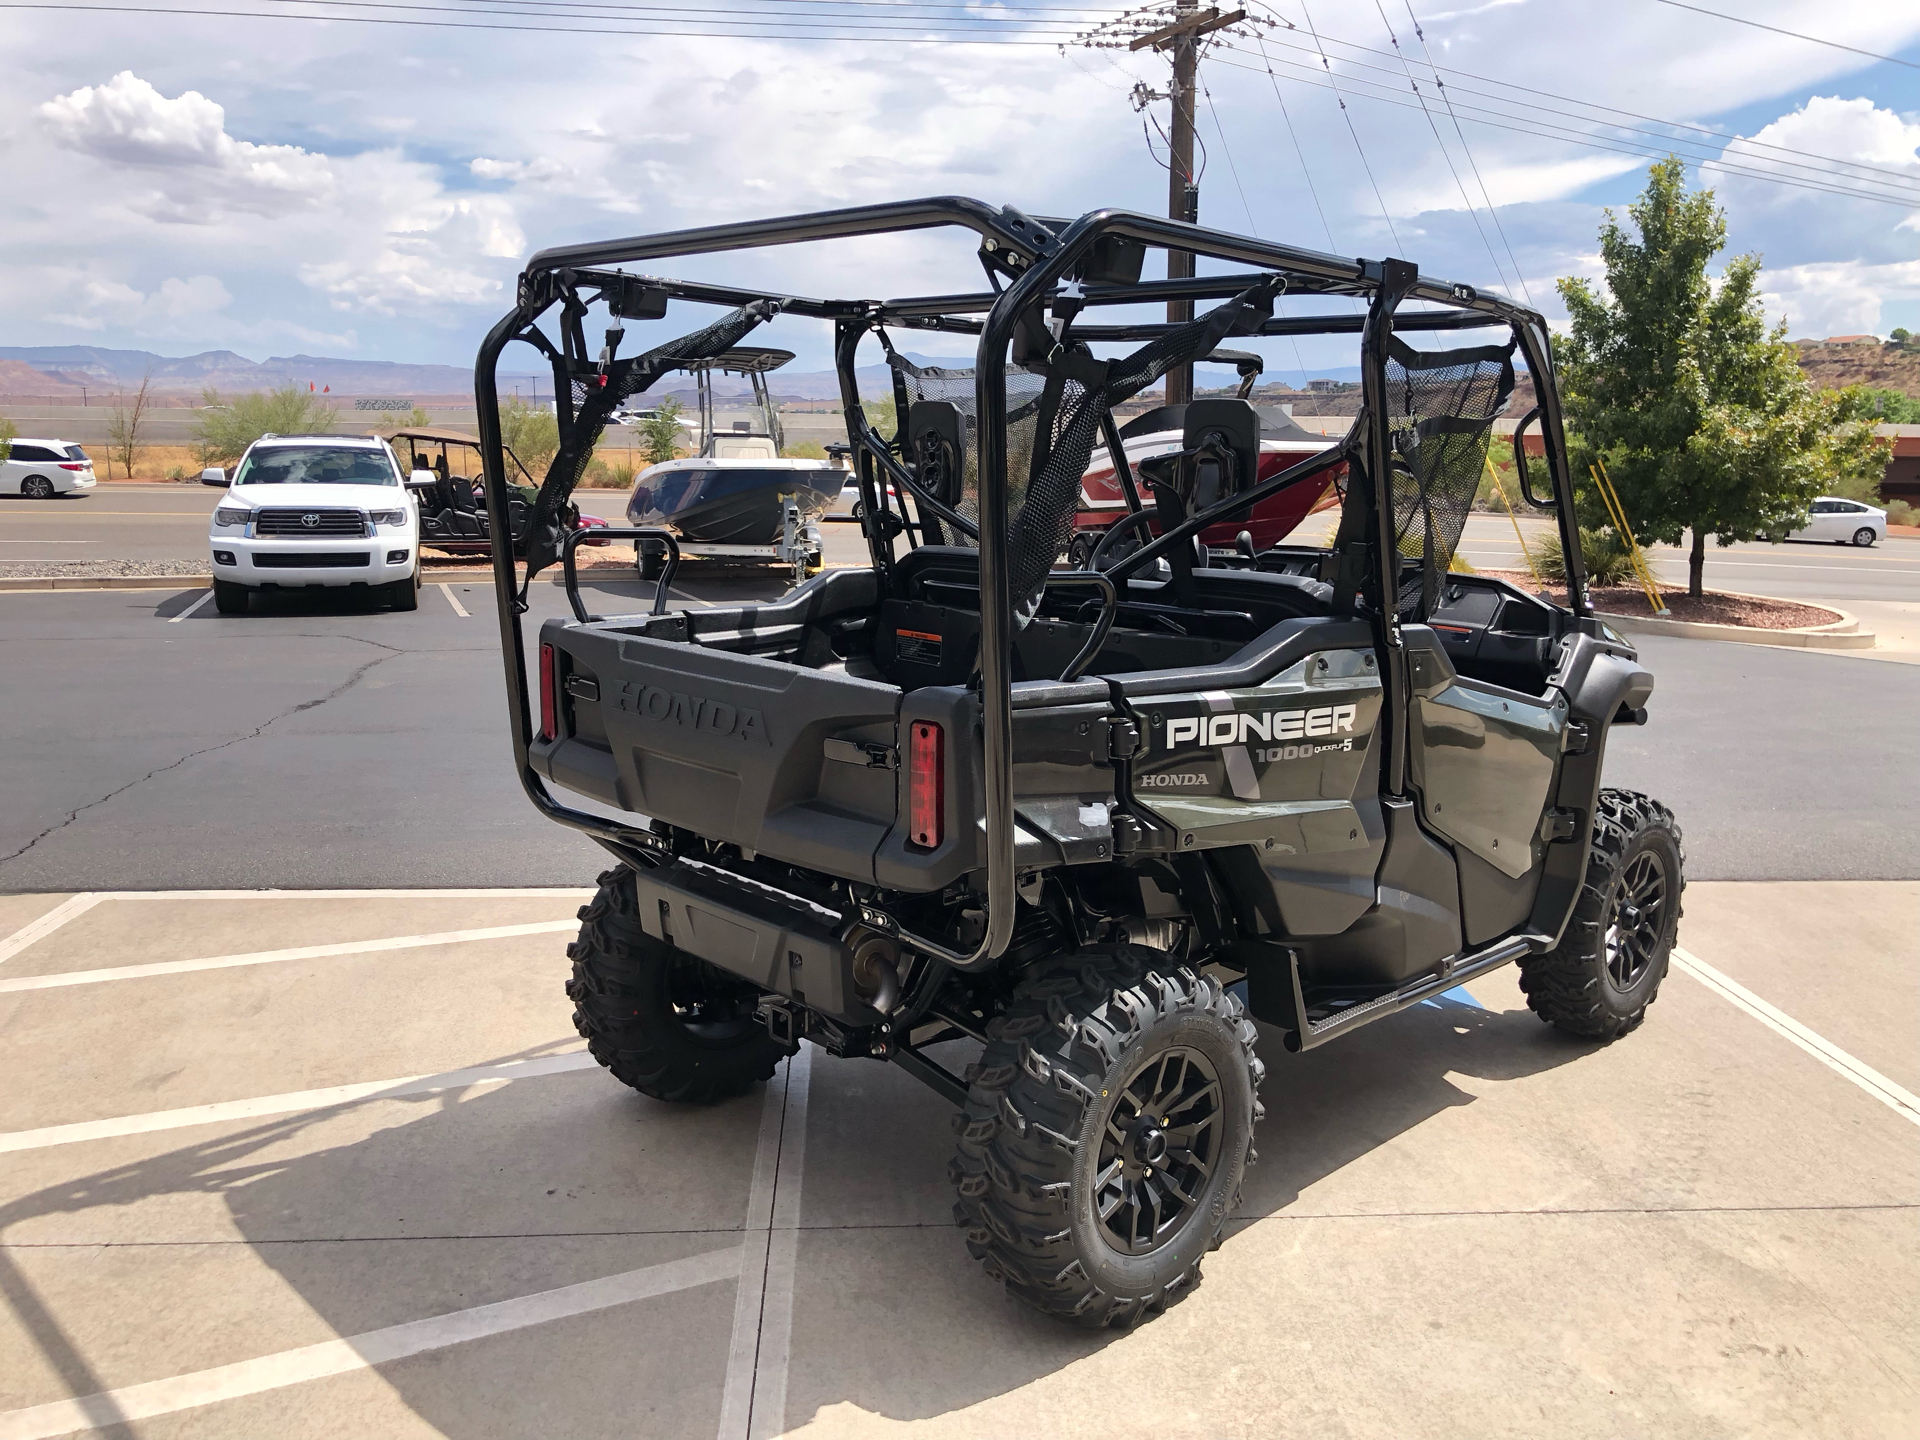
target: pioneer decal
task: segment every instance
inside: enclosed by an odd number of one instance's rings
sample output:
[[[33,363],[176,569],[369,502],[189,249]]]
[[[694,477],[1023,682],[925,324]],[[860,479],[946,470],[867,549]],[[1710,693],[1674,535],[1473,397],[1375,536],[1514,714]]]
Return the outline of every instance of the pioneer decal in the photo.
[[[628,681],[623,683],[615,701],[617,709],[639,717],[689,728],[704,734],[771,744],[761,712],[757,709],[743,708],[686,692],[672,691]]]
[[[1181,718],[1169,718],[1165,725],[1165,746],[1170,750],[1191,746],[1244,746],[1255,740],[1270,742],[1351,734],[1358,714],[1358,705],[1344,704],[1301,710],[1260,713],[1231,712]]]

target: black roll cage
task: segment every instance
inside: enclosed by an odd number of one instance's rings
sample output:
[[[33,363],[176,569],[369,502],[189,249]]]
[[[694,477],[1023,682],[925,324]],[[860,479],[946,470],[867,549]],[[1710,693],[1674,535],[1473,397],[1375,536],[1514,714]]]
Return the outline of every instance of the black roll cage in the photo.
[[[1085,287],[1082,308],[1230,298],[1277,272],[1288,294],[1365,300],[1364,313],[1271,317],[1243,334],[1361,334],[1363,401],[1359,419],[1339,445],[1172,528],[1110,572],[1123,576],[1187,538],[1291,484],[1343,461],[1371,490],[1365,533],[1342,540],[1342,552],[1374,551],[1376,595],[1396,594],[1398,551],[1379,539],[1393,533],[1387,465],[1369,459],[1391,454],[1384,394],[1385,341],[1392,332],[1509,327],[1534,383],[1538,405],[1515,432],[1516,464],[1527,422],[1540,424],[1552,495],[1533,503],[1556,510],[1572,612],[1582,622],[1589,616],[1546,322],[1537,312],[1467,285],[1422,277],[1409,261],[1344,258],[1125,210],[1096,210],[1069,222],[1039,219],[969,198],[950,195],[546,249],[531,258],[519,279],[516,306],[486,334],[475,361],[475,395],[489,507],[506,514],[507,484],[498,417],[497,361],[515,338],[537,345],[554,363],[560,423],[571,424],[571,380],[595,373],[580,334],[583,289],[616,296],[649,295],[731,307],[773,299],[785,313],[835,322],[835,358],[867,521],[863,528],[883,586],[892,578],[892,537],[921,530],[904,512],[909,493],[925,516],[977,533],[980,571],[980,686],[984,734],[986,932],[970,954],[906,933],[907,943],[958,968],[977,968],[1000,956],[1012,935],[1016,896],[1010,661],[1013,605],[1009,590],[1006,364],[1020,318],[1051,298],[1056,285],[1088,268],[1097,245],[1111,236],[1254,271]],[[978,527],[923,492],[891,443],[872,430],[860,402],[852,359],[860,338],[890,327],[977,335]],[[829,300],[631,274],[617,267],[662,259],[953,226],[978,233],[989,291],[887,300]],[[629,864],[656,864],[660,837],[560,803],[529,763],[534,727],[511,537],[494,528],[493,561],[515,757],[523,787],[543,815],[588,835]],[[1377,604],[1368,616],[1384,659],[1385,718],[1406,693],[1405,654],[1392,604]],[[1168,332],[1164,322],[1071,326],[1076,341],[1140,341]],[[1407,750],[1403,726],[1388,719],[1385,790],[1404,794]],[[563,306],[563,348],[555,350],[534,323],[557,304]],[[901,514],[890,524],[882,473],[901,490]],[[1443,308],[1398,314],[1408,300]]]

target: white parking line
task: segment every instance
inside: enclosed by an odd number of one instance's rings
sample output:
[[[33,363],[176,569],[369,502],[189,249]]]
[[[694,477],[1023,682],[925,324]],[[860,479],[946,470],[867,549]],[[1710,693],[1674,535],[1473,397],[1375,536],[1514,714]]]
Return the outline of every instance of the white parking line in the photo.
[[[142,890],[95,892],[97,900],[122,900],[383,899],[591,898],[596,892],[592,888],[570,887],[504,887],[496,888],[390,889],[274,889]]]
[[[479,1339],[724,1281],[740,1273],[742,1250],[735,1246],[649,1267],[165,1379],[0,1414],[0,1440],[44,1440],[78,1430],[110,1427],[266,1392],[363,1369]]]
[[[719,1440],[756,1440],[779,1435],[784,1427],[807,1108],[813,1047],[804,1045],[768,1086],[765,1096],[747,1212],[745,1243],[718,1432]]]
[[[42,990],[210,970],[369,953],[375,953],[506,938],[574,931],[579,926],[576,920],[560,920],[348,942],[195,959],[32,976],[0,981],[0,993]]]
[[[201,597],[190,606],[178,614],[169,618],[167,623],[179,623],[194,613],[213,597],[213,591],[209,588]]]
[[[321,1109],[359,1101],[409,1096],[596,1068],[596,1061],[583,1050],[529,1060],[502,1062],[435,1074],[353,1084],[26,1130],[0,1134],[0,1153],[14,1153],[69,1144]]]
[[[1920,1098],[1861,1062],[1694,955],[1676,946],[1670,953],[1676,966],[1761,1022],[1915,1124],[1920,1124]]]
[[[452,585],[448,584],[440,586],[457,615],[463,618],[470,618],[470,614],[454,593]]]
[[[5,962],[57,930],[62,926],[107,898],[106,894],[82,892],[72,896],[36,920],[16,931],[4,941],[0,941],[0,964]]]

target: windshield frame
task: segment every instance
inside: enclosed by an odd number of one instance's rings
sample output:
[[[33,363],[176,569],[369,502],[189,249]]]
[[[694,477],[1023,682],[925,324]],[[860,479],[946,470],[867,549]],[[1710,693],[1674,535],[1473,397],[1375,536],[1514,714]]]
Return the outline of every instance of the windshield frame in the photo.
[[[309,444],[279,444],[249,447],[236,470],[232,484],[234,488],[250,485],[274,485],[291,486],[325,484],[336,484],[368,487],[387,486],[404,487],[404,480],[391,447],[383,442],[371,448],[364,445],[317,442]],[[388,474],[385,480],[354,479],[310,480],[255,479],[253,475],[256,458],[277,453],[324,451],[328,450],[356,455],[369,454],[384,461]]]

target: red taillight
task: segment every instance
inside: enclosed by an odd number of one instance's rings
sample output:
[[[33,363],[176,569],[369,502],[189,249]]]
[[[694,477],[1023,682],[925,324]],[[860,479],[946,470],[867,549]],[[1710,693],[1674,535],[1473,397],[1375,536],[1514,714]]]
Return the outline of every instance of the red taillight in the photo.
[[[557,691],[555,654],[552,645],[543,643],[540,647],[540,708],[541,712],[540,739],[544,741],[552,741],[557,733]]]
[[[929,849],[936,848],[942,843],[944,828],[944,775],[942,726],[930,721],[912,722],[909,747],[908,798],[909,837],[912,844]]]
[[[73,463],[61,462],[58,467],[68,471],[80,472],[90,469],[90,462],[80,463]]]

